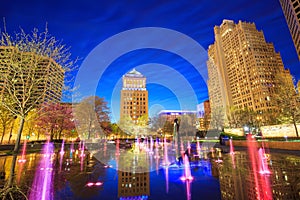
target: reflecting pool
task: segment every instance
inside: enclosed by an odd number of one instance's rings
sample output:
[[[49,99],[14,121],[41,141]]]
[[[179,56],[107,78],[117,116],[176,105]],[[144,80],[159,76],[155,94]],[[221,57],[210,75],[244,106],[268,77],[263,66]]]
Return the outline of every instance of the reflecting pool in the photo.
[[[29,199],[134,199],[246,199],[300,199],[300,156],[275,153],[270,153],[264,149],[259,149],[250,143],[247,149],[242,151],[226,152],[219,148],[199,142],[182,143],[177,147],[167,142],[155,143],[139,142],[129,145],[123,145],[118,141],[111,143],[107,142],[98,144],[92,148],[88,148],[88,144],[65,144],[63,152],[61,148],[53,149],[53,145],[46,146],[38,153],[31,153],[26,155],[26,162],[17,162],[16,171],[16,183],[27,195]],[[12,156],[0,156],[0,185],[3,186],[8,177]]]

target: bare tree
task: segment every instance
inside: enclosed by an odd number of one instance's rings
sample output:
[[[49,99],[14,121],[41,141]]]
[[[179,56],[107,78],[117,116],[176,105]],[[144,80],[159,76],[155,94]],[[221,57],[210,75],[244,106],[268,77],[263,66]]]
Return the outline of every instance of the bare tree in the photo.
[[[179,121],[180,124],[179,135],[187,138],[189,136],[195,136],[197,130],[196,127],[196,120],[197,122],[196,114],[183,114],[182,116],[181,114]]]
[[[97,96],[92,96],[84,99],[79,103],[73,106],[75,121],[76,127],[79,131],[80,135],[84,138],[89,139],[92,137],[96,138],[100,136],[100,134],[104,134],[103,130],[104,130],[108,127],[109,123],[109,113],[107,105],[107,103],[104,99]]]
[[[69,72],[74,67],[74,61],[71,60],[71,55],[69,50],[66,46],[49,34],[47,27],[44,32],[39,32],[38,29],[34,29],[31,33],[25,33],[23,29],[13,35],[11,35],[5,31],[0,33],[1,35],[0,41],[1,53],[6,57],[1,59],[0,63],[1,69],[0,78],[3,89],[1,99],[1,105],[11,112],[13,115],[17,116],[20,120],[15,146],[13,151],[13,155],[17,155],[20,145],[20,140],[26,116],[30,111],[36,108],[44,101],[52,101],[54,97],[53,91],[55,87],[62,87],[63,82],[61,86],[57,86],[58,83],[52,84],[54,78],[59,76],[63,79],[65,72]],[[5,189],[13,187],[13,182],[16,160],[16,156],[14,156],[11,167],[10,174],[7,185],[4,189],[4,191],[10,191]],[[60,67],[61,67],[61,71],[56,69]],[[3,193],[4,195],[8,195],[7,193]]]

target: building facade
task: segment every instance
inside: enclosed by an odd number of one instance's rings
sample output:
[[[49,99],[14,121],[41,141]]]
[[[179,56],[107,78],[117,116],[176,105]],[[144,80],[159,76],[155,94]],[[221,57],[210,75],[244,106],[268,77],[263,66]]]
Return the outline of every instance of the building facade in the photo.
[[[129,117],[131,118],[133,122],[138,123],[142,116],[143,117],[148,118],[148,92],[146,88],[146,77],[139,72],[134,69],[133,70],[123,76],[122,80],[123,82],[123,86],[121,91],[120,112],[120,119],[125,119],[123,118]]]
[[[211,113],[210,105],[210,101],[208,100],[205,101],[197,105],[197,118],[199,121],[199,125],[198,129],[201,130],[207,131],[209,129]]]
[[[300,60],[300,0],[280,0],[280,3],[287,22],[292,38],[296,51],[298,55],[298,59]]]
[[[197,111],[181,110],[161,110],[158,114],[158,116],[164,118],[166,122],[167,121],[173,123],[175,119],[179,119],[181,116],[186,115],[196,115],[197,113]]]
[[[272,97],[275,93],[277,83],[275,77],[280,74],[284,74],[287,78],[286,80],[292,83],[292,78],[288,70],[285,70],[279,53],[276,53],[273,44],[266,42],[262,31],[258,31],[254,23],[244,22],[240,21],[236,24],[231,20],[223,20],[222,25],[214,27],[215,40],[214,44],[210,45],[208,51],[208,59],[207,63],[209,80],[208,81],[208,88],[212,113],[212,125],[217,126],[226,124],[226,120],[228,120],[229,111],[233,107],[237,109],[247,109],[252,112],[262,114],[276,110],[276,107],[271,103]],[[217,118],[220,122],[215,122]]]
[[[0,86],[0,94],[1,100],[8,92],[15,92],[15,96],[19,102],[25,102],[30,106],[37,106],[44,102],[50,101],[53,102],[58,102],[61,100],[63,84],[64,84],[64,69],[52,59],[47,57],[41,56],[31,52],[20,52],[16,47],[4,46],[0,46],[0,71],[1,75]]]

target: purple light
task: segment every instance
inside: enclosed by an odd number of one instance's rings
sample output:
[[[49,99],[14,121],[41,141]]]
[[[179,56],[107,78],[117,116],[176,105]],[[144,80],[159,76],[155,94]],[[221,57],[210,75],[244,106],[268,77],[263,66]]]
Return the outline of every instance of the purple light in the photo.
[[[85,185],[88,187],[96,186],[100,186],[104,184],[101,182],[89,182]]]
[[[52,180],[53,176],[52,159],[51,154],[53,154],[54,150],[54,146],[52,143],[48,142],[44,145],[43,150],[43,154],[44,154],[41,158],[39,165],[40,170],[36,170],[35,176],[31,188],[29,199],[32,200],[52,200],[53,198],[52,192],[53,190],[53,185]]]

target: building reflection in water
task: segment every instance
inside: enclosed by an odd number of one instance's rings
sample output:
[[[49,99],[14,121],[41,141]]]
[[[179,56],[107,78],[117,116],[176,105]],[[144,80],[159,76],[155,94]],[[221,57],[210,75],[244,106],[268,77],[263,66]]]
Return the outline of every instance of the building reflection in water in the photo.
[[[149,172],[138,173],[118,171],[118,197],[121,199],[132,199],[136,198],[141,199],[147,199],[150,194],[150,185]]]
[[[140,144],[136,144],[132,153],[123,154],[119,161],[120,163],[118,171],[118,198],[121,200],[143,199],[147,199],[150,195],[150,182],[149,173],[150,165],[149,167],[147,152],[142,149],[141,148]]]
[[[224,156],[224,163],[213,163],[212,168],[214,176],[219,176],[221,195],[223,200],[252,200],[260,198],[261,199],[266,199],[263,195],[266,189],[265,188],[266,183],[270,183],[271,199],[300,199],[300,158],[295,156],[274,155],[274,160],[271,156],[268,162],[271,172],[271,174],[261,174],[257,171],[253,170],[251,161],[249,160],[249,156],[245,153],[236,152],[234,155],[234,161],[231,157],[231,155]],[[256,172],[257,184],[254,177]]]

